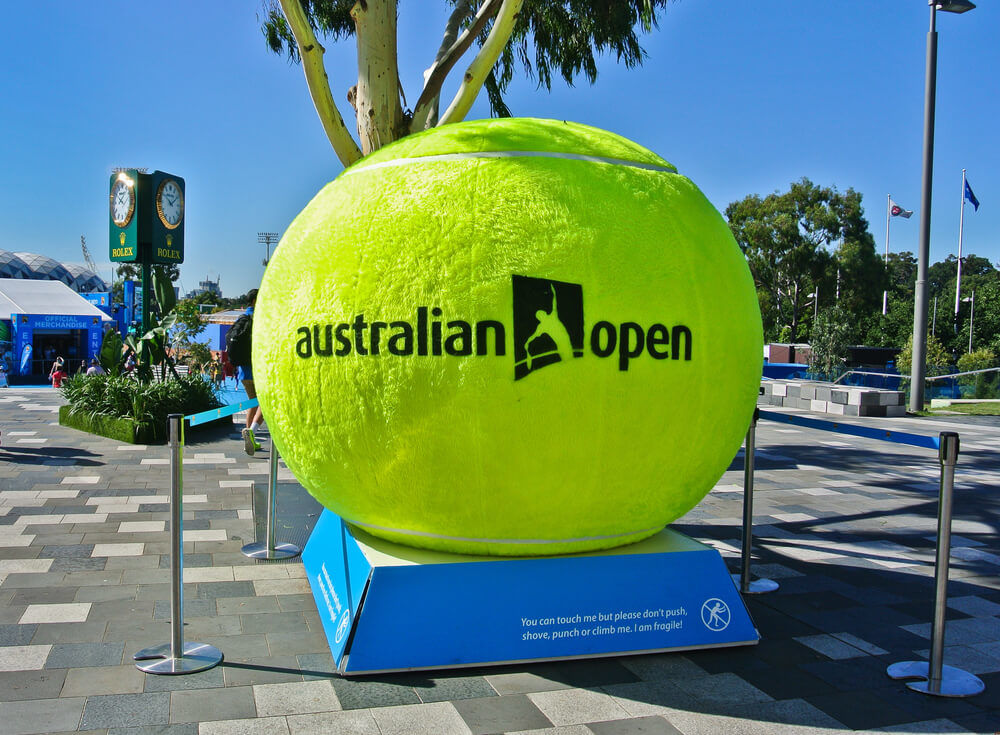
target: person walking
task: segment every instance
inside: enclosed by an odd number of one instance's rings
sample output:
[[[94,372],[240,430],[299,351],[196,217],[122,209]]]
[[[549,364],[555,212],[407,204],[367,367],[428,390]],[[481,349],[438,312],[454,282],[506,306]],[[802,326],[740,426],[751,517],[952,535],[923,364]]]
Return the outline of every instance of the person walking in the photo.
[[[245,312],[230,329],[226,336],[227,352],[229,359],[237,368],[237,378],[245,388],[248,398],[256,398],[251,361],[253,313],[258,289],[252,289],[247,295],[249,304]],[[246,425],[241,432],[246,453],[251,457],[262,448],[255,435],[263,421],[262,412],[258,404],[247,412]]]
[[[53,388],[60,388],[64,379],[69,376],[64,369],[64,362],[62,357],[57,357],[57,358],[50,371],[49,377]]]

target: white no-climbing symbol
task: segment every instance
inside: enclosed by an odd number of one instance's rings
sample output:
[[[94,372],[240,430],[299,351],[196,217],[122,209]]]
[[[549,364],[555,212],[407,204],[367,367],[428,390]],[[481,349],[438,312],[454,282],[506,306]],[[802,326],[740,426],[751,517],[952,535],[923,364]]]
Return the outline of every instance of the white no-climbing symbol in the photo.
[[[731,620],[731,613],[727,604],[723,601],[717,598],[711,598],[706,600],[701,609],[701,618],[706,627],[713,631],[718,632],[727,628]]]
[[[338,623],[335,635],[335,643],[339,644],[343,639],[349,629],[350,617],[350,609],[345,609]]]

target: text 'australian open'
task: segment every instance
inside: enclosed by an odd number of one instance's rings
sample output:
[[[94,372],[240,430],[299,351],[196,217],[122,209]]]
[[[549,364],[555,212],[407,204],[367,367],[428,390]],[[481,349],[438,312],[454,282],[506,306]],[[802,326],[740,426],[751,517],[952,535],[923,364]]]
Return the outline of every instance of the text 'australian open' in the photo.
[[[347,357],[353,354],[362,357],[397,356],[466,357],[505,356],[509,351],[508,330],[502,322],[495,320],[468,321],[459,319],[443,321],[441,308],[421,306],[416,309],[415,320],[368,321],[362,312],[348,322],[305,325],[296,329],[295,353],[301,358]],[[630,361],[646,355],[655,360],[692,360],[692,331],[686,326],[655,323],[645,327],[634,321],[625,321],[618,324],[602,320],[593,324],[589,331],[589,350],[598,357],[605,358],[617,354],[619,371],[627,371]],[[560,350],[559,340],[547,340],[547,335],[535,332],[521,345],[515,345],[511,352],[524,351],[530,358],[548,355],[567,360],[582,356],[581,351]]]

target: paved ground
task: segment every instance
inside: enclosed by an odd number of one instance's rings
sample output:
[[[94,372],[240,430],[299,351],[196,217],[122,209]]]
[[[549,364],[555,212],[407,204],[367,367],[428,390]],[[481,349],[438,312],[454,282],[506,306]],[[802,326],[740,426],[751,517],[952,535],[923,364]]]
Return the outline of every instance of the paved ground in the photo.
[[[329,674],[333,666],[300,562],[254,564],[238,551],[254,534],[250,481],[266,482],[266,454],[246,458],[237,434],[228,430],[189,440],[185,453],[186,637],[221,647],[226,662],[209,672],[173,678],[144,675],[130,663],[134,651],[168,640],[168,451],[163,447],[131,447],[55,425],[58,397],[49,390],[0,390],[0,734],[13,735],[75,731],[172,735],[359,733],[376,735],[523,732],[575,735],[827,732],[852,729],[900,732],[994,732],[1000,730],[1000,457],[1000,425],[968,418],[871,420],[865,423],[928,434],[957,429],[964,439],[957,483],[946,661],[980,675],[988,689],[976,698],[953,700],[924,697],[885,677],[887,663],[926,656],[929,645],[938,464],[931,452],[763,422],[759,430],[755,514],[758,572],[781,581],[779,592],[750,599],[749,607],[764,640],[757,647],[346,680]],[[739,456],[712,493],[676,527],[719,548],[735,570],[740,535],[742,460]],[[315,506],[282,470],[283,535],[304,536]]]

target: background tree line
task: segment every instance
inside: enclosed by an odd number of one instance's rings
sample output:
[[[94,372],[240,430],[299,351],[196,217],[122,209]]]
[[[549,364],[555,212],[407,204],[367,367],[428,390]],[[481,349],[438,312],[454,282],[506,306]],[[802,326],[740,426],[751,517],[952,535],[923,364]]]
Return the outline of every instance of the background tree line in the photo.
[[[912,336],[917,261],[912,251],[890,252],[887,263],[877,251],[866,220],[860,194],[850,188],[841,193],[835,187],[821,187],[805,178],[790,185],[789,190],[762,197],[755,194],[730,204],[725,212],[733,233],[746,258],[757,288],[766,342],[804,342],[829,340],[831,331],[848,344],[905,349]],[[969,349],[970,296],[975,292],[972,351],[989,350],[1000,355],[1000,271],[987,259],[970,253],[963,257],[960,310],[955,318],[957,258],[953,255],[928,267],[929,318],[927,331],[940,343],[941,353],[953,366]],[[882,314],[883,290],[887,295],[887,314]]]

